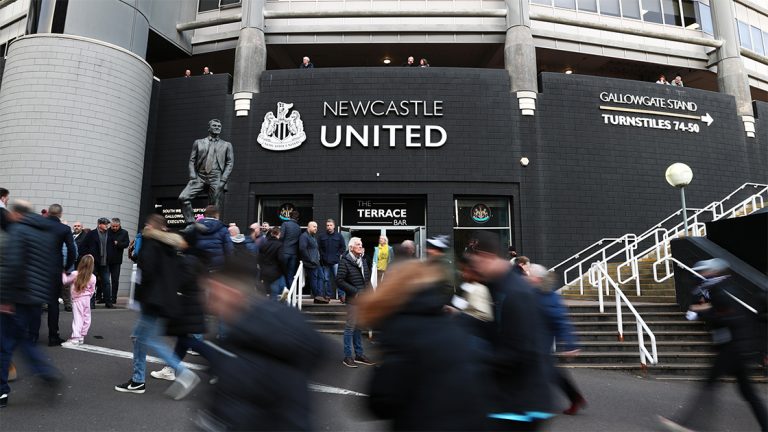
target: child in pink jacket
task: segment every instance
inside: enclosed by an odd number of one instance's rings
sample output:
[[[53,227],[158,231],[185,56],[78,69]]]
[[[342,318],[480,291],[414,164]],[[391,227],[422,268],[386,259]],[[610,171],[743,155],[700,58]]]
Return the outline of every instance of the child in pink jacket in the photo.
[[[93,273],[94,263],[94,259],[92,255],[84,255],[80,260],[76,271],[72,272],[70,275],[62,274],[62,280],[64,285],[70,285],[73,312],[72,333],[70,339],[61,345],[70,347],[82,344],[90,326],[91,320],[91,315],[90,300],[95,291],[96,281],[96,277]]]

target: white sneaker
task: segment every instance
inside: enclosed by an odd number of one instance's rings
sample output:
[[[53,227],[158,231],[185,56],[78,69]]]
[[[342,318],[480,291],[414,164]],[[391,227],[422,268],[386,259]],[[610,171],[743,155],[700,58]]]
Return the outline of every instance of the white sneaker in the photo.
[[[197,352],[191,349],[189,349],[185,352],[188,354],[194,356],[199,356],[201,355]]]
[[[184,399],[200,382],[200,378],[193,372],[186,368],[177,378],[165,393],[167,395],[176,400]]]
[[[291,291],[287,288],[284,288],[284,289],[279,298],[279,302],[285,302],[290,292]]]
[[[152,371],[150,374],[153,378],[172,381],[175,381],[176,378],[174,369],[166,365],[162,370],[158,371]]]
[[[67,348],[71,348],[79,346],[82,343],[77,339],[70,339],[61,344],[61,346]]]

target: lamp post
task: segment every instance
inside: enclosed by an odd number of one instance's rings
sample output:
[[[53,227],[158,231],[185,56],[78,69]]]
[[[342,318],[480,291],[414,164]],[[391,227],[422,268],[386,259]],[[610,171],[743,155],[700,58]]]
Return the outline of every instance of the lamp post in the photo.
[[[665,175],[667,182],[672,186],[680,189],[681,193],[682,209],[683,218],[684,222],[685,236],[688,236],[687,209],[686,211],[684,188],[692,182],[693,174],[691,168],[687,165],[683,163],[674,163],[667,168]]]

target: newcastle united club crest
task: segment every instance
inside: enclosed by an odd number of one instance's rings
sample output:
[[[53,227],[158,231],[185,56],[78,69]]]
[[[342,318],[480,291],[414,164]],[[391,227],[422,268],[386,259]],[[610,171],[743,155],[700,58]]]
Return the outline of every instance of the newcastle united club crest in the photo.
[[[257,140],[263,148],[275,151],[283,151],[293,149],[299,147],[306,139],[306,135],[304,131],[303,124],[298,111],[294,110],[288,115],[294,104],[291,103],[278,102],[277,115],[270,111],[265,116]]]

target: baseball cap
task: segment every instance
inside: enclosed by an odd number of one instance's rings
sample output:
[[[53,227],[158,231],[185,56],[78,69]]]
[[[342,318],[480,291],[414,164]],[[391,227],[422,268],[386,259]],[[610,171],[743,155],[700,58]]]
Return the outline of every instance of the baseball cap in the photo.
[[[450,238],[446,235],[440,235],[429,238],[427,241],[428,246],[439,249],[443,250],[449,248]]]
[[[695,263],[692,269],[697,272],[705,272],[720,273],[730,268],[727,261],[719,258],[711,258],[713,259],[699,261]]]

